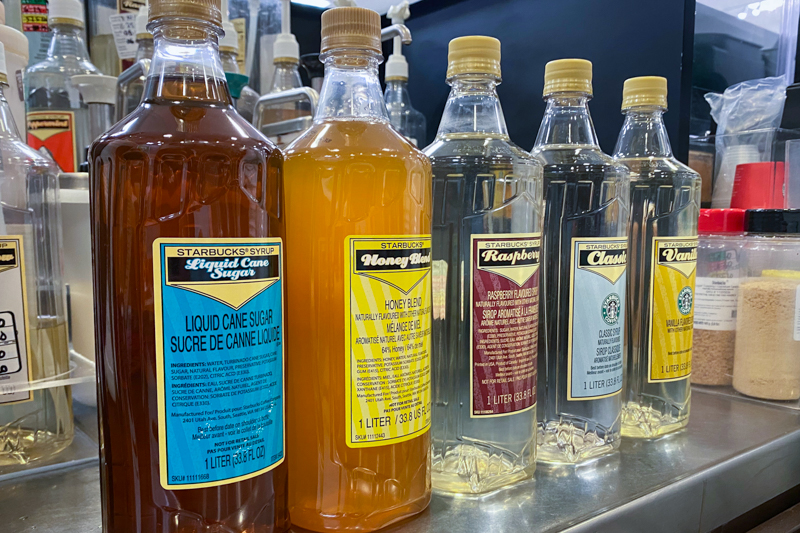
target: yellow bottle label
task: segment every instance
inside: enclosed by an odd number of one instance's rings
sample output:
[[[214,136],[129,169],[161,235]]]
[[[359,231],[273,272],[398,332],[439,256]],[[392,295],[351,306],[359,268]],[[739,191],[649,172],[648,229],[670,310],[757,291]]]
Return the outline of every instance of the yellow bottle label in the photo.
[[[347,445],[352,448],[384,446],[416,438],[428,430],[431,423],[431,382],[430,357],[432,314],[431,235],[408,236],[353,236],[345,238],[345,380]]]
[[[695,282],[698,237],[653,237],[653,246],[651,288],[649,367],[648,382],[674,381],[686,378],[691,372]]]
[[[0,405],[8,405],[32,400],[32,391],[28,389],[29,383],[32,379],[32,370],[30,330],[28,316],[28,306],[24,252],[22,235],[14,235],[8,236],[0,235]]]

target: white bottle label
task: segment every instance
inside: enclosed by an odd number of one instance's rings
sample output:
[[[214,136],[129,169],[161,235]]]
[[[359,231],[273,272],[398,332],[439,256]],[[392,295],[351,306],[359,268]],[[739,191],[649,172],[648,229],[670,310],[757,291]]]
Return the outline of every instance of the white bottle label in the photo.
[[[698,277],[696,280],[694,326],[697,329],[721,331],[732,331],[736,329],[736,319],[738,296],[739,278],[728,278]]]
[[[800,286],[799,284],[796,291],[795,308],[794,320],[793,341],[800,341]]]
[[[31,400],[31,391],[25,389],[30,379],[28,324],[26,309],[26,293],[22,236],[0,236],[0,405]]]

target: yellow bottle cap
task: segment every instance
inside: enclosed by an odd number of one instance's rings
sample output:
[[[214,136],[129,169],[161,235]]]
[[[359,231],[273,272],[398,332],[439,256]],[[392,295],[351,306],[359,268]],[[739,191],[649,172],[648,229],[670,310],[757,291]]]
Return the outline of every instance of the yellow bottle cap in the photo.
[[[498,39],[486,36],[465,36],[450,40],[448,54],[448,67],[446,77],[450,78],[460,74],[488,74],[500,78],[501,74],[500,62],[501,58],[501,44]]]
[[[562,92],[577,92],[592,96],[592,64],[590,61],[581,59],[561,59],[548,62],[545,67],[543,96],[547,97],[549,95]]]
[[[666,78],[657,76],[643,76],[628,79],[624,82],[623,89],[622,111],[635,107],[648,106],[657,106],[667,109],[667,82]]]
[[[370,9],[355,7],[339,7],[326,10],[322,13],[321,46],[321,54],[334,49],[349,48],[370,50],[381,54],[381,39],[380,14]]]
[[[150,0],[149,7],[148,21],[151,22],[159,18],[173,16],[195,18],[207,21],[217,25],[221,27],[222,23],[221,6],[221,0]]]

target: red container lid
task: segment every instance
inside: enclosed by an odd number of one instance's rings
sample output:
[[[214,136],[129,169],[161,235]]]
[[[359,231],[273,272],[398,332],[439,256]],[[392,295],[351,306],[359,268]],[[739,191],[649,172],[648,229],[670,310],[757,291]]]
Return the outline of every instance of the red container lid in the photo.
[[[743,233],[744,229],[745,209],[701,209],[698,222],[698,232],[706,234],[723,233]]]
[[[783,162],[758,162],[752,163],[740,164],[736,166],[735,176],[730,206],[734,208],[749,209],[784,209],[784,183],[785,179]]]

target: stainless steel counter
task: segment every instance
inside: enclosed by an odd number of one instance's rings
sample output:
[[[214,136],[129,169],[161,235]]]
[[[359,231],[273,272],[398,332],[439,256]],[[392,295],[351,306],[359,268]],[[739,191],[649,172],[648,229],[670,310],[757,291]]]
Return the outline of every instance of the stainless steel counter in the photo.
[[[388,529],[387,533],[467,532],[519,533],[559,531],[582,532],[705,532],[717,527],[800,484],[800,411],[731,397],[694,391],[691,421],[686,431],[652,442],[624,441],[619,454],[584,467],[565,469],[539,468],[533,481],[479,499],[434,495],[430,508],[420,516]],[[54,471],[22,479],[12,479],[0,485],[0,529],[5,533],[85,533],[100,530],[100,503],[97,467],[92,464]]]

